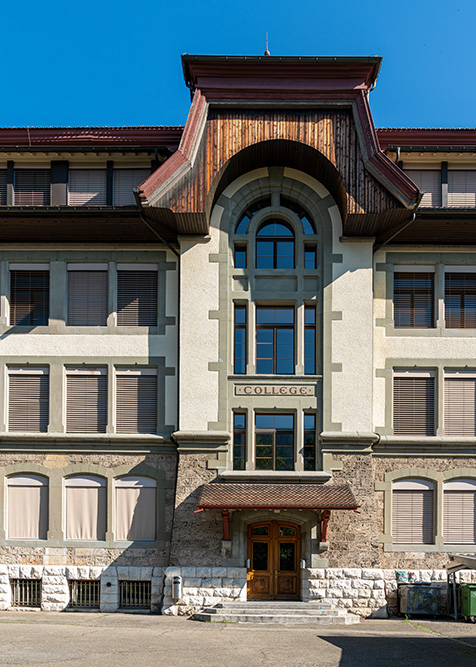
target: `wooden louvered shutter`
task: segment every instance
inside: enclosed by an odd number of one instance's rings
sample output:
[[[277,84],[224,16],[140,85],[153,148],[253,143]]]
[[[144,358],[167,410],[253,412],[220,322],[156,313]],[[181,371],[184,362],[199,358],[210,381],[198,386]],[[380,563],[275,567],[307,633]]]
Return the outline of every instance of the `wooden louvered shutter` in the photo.
[[[9,431],[32,432],[47,432],[49,420],[49,376],[47,370],[43,369],[30,372],[26,371],[16,373],[12,370],[9,374]]]
[[[476,484],[475,480],[453,480],[444,484],[444,499],[443,503],[444,507],[444,542],[447,544],[476,544]]]
[[[434,272],[404,271],[400,271],[396,270],[394,274],[394,315],[395,327],[420,328],[430,328],[434,327]]]
[[[93,371],[87,372],[81,370],[77,372],[69,371],[67,377],[67,432],[76,433],[105,433],[107,425],[107,375],[105,371]]]
[[[0,169],[0,205],[4,207],[7,203],[7,170],[3,169]]]
[[[476,328],[476,273],[464,272],[453,272],[449,271],[445,273],[445,316],[447,328]]]
[[[105,206],[107,202],[106,198],[107,188],[107,173],[105,169],[71,169],[69,173],[69,204],[72,206]]]
[[[157,433],[157,376],[150,374],[117,374],[117,382],[116,429],[118,433]]]
[[[414,182],[418,187],[420,191],[424,192],[420,205],[422,207],[441,207],[441,170],[435,170],[422,169],[408,170],[406,169],[405,172]]]
[[[474,437],[476,434],[476,413],[475,409],[476,395],[476,378],[466,377],[462,375],[458,377],[445,376],[445,383],[444,408],[445,435],[454,436],[463,436]]]
[[[468,207],[472,208],[476,206],[476,170],[448,170],[448,206],[461,207]]]
[[[114,169],[114,206],[128,206],[135,205],[135,200],[133,192],[133,188],[137,188],[150,174],[150,169]]]
[[[14,201],[16,206],[46,206],[50,205],[50,194],[51,170],[47,169],[17,169],[14,173]]]
[[[108,275],[107,270],[68,270],[68,326],[105,326],[107,322],[108,308],[107,309],[108,291]]]
[[[10,324],[17,325],[48,325],[49,311],[49,270],[19,270],[11,269],[10,274],[11,287],[10,294]]]
[[[431,436],[435,434],[435,378],[430,375],[416,374],[403,376],[395,375],[394,380],[394,435],[418,435]]]
[[[117,274],[117,325],[122,326],[157,326],[158,270],[119,270]]]
[[[403,544],[432,544],[434,540],[434,529],[433,525],[434,509],[434,491],[429,489],[427,490],[394,490],[392,500],[393,504],[392,517],[392,528],[393,542]]]

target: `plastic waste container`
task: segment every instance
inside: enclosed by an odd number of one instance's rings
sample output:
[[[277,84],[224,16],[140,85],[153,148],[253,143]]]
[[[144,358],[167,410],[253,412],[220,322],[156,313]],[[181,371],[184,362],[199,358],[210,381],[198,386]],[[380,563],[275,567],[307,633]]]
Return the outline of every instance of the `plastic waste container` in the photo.
[[[463,584],[460,586],[461,592],[461,612],[466,620],[471,620],[474,624],[476,621],[476,584]]]

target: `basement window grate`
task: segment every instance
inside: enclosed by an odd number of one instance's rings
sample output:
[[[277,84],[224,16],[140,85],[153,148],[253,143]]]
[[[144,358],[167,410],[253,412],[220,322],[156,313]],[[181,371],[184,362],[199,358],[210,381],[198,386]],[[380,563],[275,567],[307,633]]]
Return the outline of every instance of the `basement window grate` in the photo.
[[[24,607],[37,608],[41,607],[41,579],[11,579],[10,582],[12,590],[12,607]]]
[[[120,581],[120,609],[150,609],[151,605],[151,581]]]
[[[70,596],[69,608],[86,608],[91,609],[100,607],[100,580],[68,580]]]

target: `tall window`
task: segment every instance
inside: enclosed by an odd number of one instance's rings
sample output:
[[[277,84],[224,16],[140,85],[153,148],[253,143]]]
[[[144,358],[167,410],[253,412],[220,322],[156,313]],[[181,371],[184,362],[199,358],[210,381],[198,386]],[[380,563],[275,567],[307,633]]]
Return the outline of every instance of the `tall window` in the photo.
[[[304,414],[304,444],[303,448],[304,470],[316,470],[316,419],[314,414]]]
[[[11,367],[8,369],[9,383],[8,408],[9,421],[8,430],[19,432],[47,432],[49,420],[49,377],[48,368],[31,367]]]
[[[452,272],[451,270],[445,273],[445,316],[447,328],[476,328],[476,273],[464,272]]]
[[[48,478],[41,475],[31,474],[21,474],[12,476],[7,479],[8,496],[7,501],[8,512],[7,527],[7,537],[11,539],[46,539],[48,528]]]
[[[88,368],[80,367],[66,369],[67,385],[66,430],[70,433],[105,433],[107,425],[107,368]]]
[[[106,536],[106,503],[107,493],[106,480],[101,477],[90,475],[76,475],[65,479],[66,501],[66,539],[89,540],[104,540]]]
[[[445,434],[451,436],[475,437],[476,433],[476,373],[469,371],[460,371],[456,372],[446,372],[444,382],[444,420]]]
[[[461,479],[457,480],[452,480],[444,483],[444,540],[446,544],[476,544],[476,480],[468,480]]]
[[[434,373],[430,371],[402,371],[394,373],[394,414],[393,419],[394,433],[398,435],[417,435],[430,436],[435,435],[435,380]]]
[[[134,476],[120,478],[116,480],[116,523],[115,536],[116,540],[131,540],[150,541],[156,539],[157,486],[157,482],[151,478]]]
[[[294,374],[294,351],[295,313],[293,307],[279,307],[257,306],[256,311],[256,365],[257,373],[264,374]]]
[[[233,470],[244,470],[245,466],[246,458],[245,454],[246,450],[246,414],[242,413],[233,413]]]
[[[257,470],[294,470],[294,416],[291,414],[255,414],[255,466]]]
[[[394,275],[394,315],[395,327],[416,328],[434,328],[434,272],[429,271],[401,270],[396,267]]]
[[[294,268],[294,234],[291,228],[284,222],[277,220],[268,221],[260,227],[256,237],[256,268],[263,269],[290,269]]]
[[[406,479],[394,483],[392,497],[392,533],[394,543],[409,544],[432,544],[434,540],[434,483],[419,479]]]
[[[68,264],[68,326],[105,326],[107,322],[108,275],[107,264],[81,264]]]
[[[20,265],[10,264],[10,325],[48,325],[49,311],[49,265],[31,265],[31,269],[26,265]]]
[[[157,430],[157,373],[155,369],[122,368],[117,370],[116,379],[116,432],[121,433],[146,433],[155,434]]]
[[[157,326],[158,274],[156,265],[143,265],[134,267],[130,265],[123,265],[119,264],[117,274],[117,325],[122,326]]]
[[[305,306],[304,320],[305,324],[304,337],[304,374],[316,374],[316,306]]]
[[[247,327],[247,306],[235,305],[234,312],[234,373],[239,374],[246,374],[246,349]]]

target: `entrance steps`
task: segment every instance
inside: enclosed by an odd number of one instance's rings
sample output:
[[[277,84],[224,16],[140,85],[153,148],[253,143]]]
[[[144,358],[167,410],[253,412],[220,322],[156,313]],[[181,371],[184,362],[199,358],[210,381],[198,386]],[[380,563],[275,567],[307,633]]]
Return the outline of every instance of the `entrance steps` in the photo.
[[[191,618],[195,620],[207,622],[225,622],[259,624],[308,625],[346,624],[353,624],[360,622],[360,617],[344,609],[336,608],[330,603],[325,601],[315,602],[253,601],[241,602],[220,603],[212,607],[208,607],[197,613]]]

